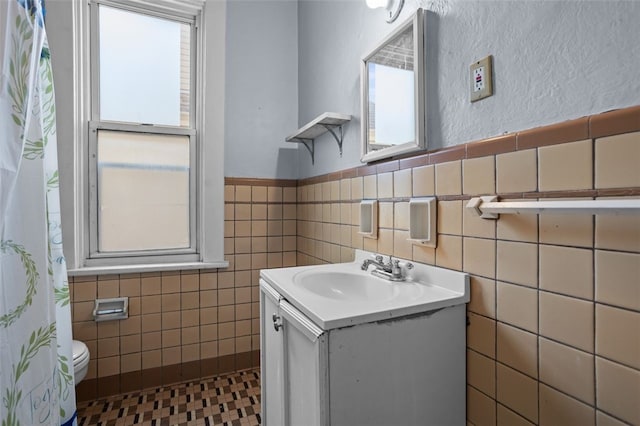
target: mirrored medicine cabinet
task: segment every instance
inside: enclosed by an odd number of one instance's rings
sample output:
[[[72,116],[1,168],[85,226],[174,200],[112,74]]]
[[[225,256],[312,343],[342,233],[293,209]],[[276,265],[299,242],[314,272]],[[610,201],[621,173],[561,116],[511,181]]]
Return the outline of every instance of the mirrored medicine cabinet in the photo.
[[[425,149],[425,46],[424,9],[418,9],[411,19],[401,25],[383,40],[367,55],[361,60],[361,106],[362,162],[370,162],[411,152]]]

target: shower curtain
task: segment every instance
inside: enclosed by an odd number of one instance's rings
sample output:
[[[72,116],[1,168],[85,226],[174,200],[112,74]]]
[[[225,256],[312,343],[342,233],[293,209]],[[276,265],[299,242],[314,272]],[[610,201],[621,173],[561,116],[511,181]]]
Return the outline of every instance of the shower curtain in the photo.
[[[54,425],[75,423],[75,396],[71,342],[70,298],[61,237],[57,161],[56,127],[52,69],[44,25],[44,0],[0,0],[0,161],[0,415],[2,426],[19,425]]]

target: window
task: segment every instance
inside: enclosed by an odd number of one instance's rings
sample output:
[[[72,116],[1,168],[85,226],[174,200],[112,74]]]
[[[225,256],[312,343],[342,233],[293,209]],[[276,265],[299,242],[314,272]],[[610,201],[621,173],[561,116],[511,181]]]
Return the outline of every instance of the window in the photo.
[[[76,186],[80,193],[77,200],[84,200],[82,209],[76,212],[75,262],[71,262],[70,271],[118,267],[124,270],[137,270],[135,266],[165,265],[179,270],[181,264],[223,266],[223,204],[222,144],[220,139],[206,140],[204,136],[204,117],[214,125],[221,125],[222,119],[209,119],[210,114],[203,110],[205,97],[221,86],[219,80],[204,91],[204,43],[203,34],[204,2],[197,0],[93,0],[86,7],[84,32],[89,38],[83,70],[85,84],[76,89],[83,93],[85,123],[81,128],[85,136],[78,138],[78,169]],[[220,129],[209,129],[213,135],[223,134]],[[213,70],[212,77],[220,76]]]

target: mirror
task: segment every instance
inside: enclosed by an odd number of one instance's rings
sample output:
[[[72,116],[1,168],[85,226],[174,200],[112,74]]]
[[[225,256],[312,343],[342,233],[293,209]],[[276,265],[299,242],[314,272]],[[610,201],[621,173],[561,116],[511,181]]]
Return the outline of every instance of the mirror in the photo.
[[[361,106],[362,162],[369,162],[410,152],[424,149],[425,120],[424,69],[424,11],[419,8],[413,18],[401,25],[387,37],[369,54],[362,59],[361,68]]]

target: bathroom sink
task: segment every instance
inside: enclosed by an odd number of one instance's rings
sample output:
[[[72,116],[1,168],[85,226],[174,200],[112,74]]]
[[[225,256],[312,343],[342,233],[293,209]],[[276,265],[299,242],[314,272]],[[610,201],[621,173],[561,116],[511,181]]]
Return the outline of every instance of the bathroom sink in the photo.
[[[367,272],[360,269],[364,260],[372,257],[373,253],[356,250],[354,262],[261,270],[260,277],[290,303],[306,315],[324,330],[369,322],[385,320],[431,311],[468,302],[470,297],[469,286],[469,277],[465,273],[413,262],[414,268],[405,271],[406,281],[394,282],[371,275],[371,266]]]
[[[391,299],[399,293],[398,286],[381,279],[368,274],[334,271],[325,271],[324,270],[308,270],[295,275],[293,279],[296,284],[305,289],[322,297],[342,301],[354,302],[371,301],[382,301]]]

